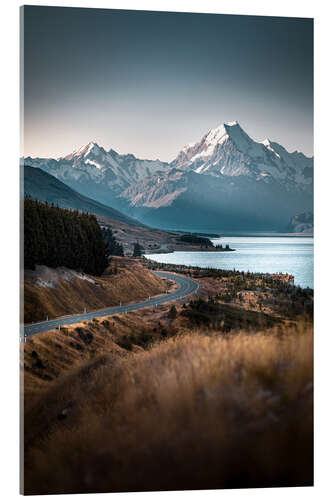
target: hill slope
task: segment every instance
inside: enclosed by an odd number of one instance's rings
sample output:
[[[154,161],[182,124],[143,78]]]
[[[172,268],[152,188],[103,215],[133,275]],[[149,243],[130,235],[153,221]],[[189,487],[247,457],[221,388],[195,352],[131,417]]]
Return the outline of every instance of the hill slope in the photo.
[[[24,166],[24,195],[36,199],[57,205],[62,208],[76,209],[85,212],[93,213],[126,223],[131,225],[140,226],[139,222],[110,207],[89,198],[77,192],[53,176],[44,171],[39,168],[28,166]]]
[[[165,291],[165,285],[163,280],[141,265],[142,264],[134,259],[118,258],[114,257],[110,266],[100,278],[61,267],[54,269],[44,266],[36,266],[36,270],[25,270],[24,281],[24,322],[27,323],[45,320],[47,315],[49,319],[68,314],[81,313],[86,307],[88,311],[119,305],[120,301],[124,303],[135,302],[146,299],[150,296],[156,295]]]

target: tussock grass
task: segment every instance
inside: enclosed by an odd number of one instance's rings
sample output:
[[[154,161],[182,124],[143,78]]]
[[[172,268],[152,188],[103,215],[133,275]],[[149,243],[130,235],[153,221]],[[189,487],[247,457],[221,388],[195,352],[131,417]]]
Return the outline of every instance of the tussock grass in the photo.
[[[209,331],[209,335],[202,330],[184,333],[154,345],[150,350],[131,352],[125,357],[102,356],[51,384],[48,394],[31,408],[25,424],[34,429],[25,451],[25,493],[58,493],[250,487],[311,485],[313,480],[313,414],[312,410],[313,348],[312,326],[304,324],[292,327],[281,327],[252,334],[240,332],[225,336]],[[38,423],[42,417],[42,428]]]
[[[125,356],[130,352],[149,347],[163,338],[175,335],[178,330],[163,320],[163,316],[166,315],[167,305],[156,313],[153,308],[102,318],[97,318],[74,325],[69,325],[58,330],[43,333],[29,337],[26,343],[22,344],[23,353],[21,367],[24,371],[24,396],[25,406],[28,410],[39,398],[43,396],[52,382],[66,373],[83,364],[104,354],[110,354],[114,356]]]

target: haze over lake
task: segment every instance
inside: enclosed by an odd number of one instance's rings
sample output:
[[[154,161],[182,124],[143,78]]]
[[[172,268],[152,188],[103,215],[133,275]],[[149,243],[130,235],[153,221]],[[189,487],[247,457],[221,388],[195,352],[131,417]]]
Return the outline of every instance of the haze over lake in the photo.
[[[235,248],[236,252],[177,252],[166,254],[151,254],[146,257],[158,262],[223,269],[267,273],[275,273],[280,272],[294,275],[296,285],[313,288],[313,237],[283,237],[233,236],[220,238],[212,239],[214,244],[229,244],[231,248]]]

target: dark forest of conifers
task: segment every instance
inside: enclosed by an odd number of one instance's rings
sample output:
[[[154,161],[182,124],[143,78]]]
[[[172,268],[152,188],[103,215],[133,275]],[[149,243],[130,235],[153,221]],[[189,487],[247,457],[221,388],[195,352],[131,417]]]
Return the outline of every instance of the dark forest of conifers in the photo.
[[[24,198],[24,267],[28,269],[34,269],[36,264],[55,268],[61,266],[95,275],[101,275],[108,263],[106,246],[101,229],[94,215],[61,208],[40,201]]]

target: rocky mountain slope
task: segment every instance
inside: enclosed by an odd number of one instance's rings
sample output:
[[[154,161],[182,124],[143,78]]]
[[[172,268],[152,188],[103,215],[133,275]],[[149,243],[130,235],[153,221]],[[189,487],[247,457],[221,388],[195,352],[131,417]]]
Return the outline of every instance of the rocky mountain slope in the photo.
[[[262,142],[257,142],[251,139],[238,124],[234,122],[220,126],[210,131],[197,143],[185,146],[172,163],[170,169],[162,175],[157,174],[127,188],[121,196],[132,209],[129,213],[133,213],[139,219],[151,224],[157,225],[161,224],[173,229],[182,228],[200,229],[255,230],[273,230],[286,223],[296,211],[308,210],[312,208],[313,172],[313,158],[308,158],[298,152],[290,153],[280,145],[267,139]]]
[[[313,213],[309,212],[296,215],[291,218],[289,223],[286,229],[287,232],[298,233],[306,233],[313,234],[314,228],[314,222]]]
[[[117,206],[117,196],[121,194],[125,189],[145,178],[151,176],[156,173],[161,173],[169,168],[169,164],[156,160],[146,160],[138,159],[133,154],[121,155],[112,149],[107,151],[102,147],[93,142],[91,142],[78,150],[58,159],[46,158],[37,158],[25,157],[24,164],[39,168],[54,176],[74,189],[85,195],[93,198],[100,202],[113,206]]]
[[[313,159],[297,151],[290,153],[281,145],[268,139],[260,142],[254,140],[235,122],[220,125],[209,131],[197,142],[185,146],[171,163],[138,159],[131,155],[120,155],[113,150],[108,151],[94,143],[90,143],[77,151],[57,160],[52,159],[26,158],[25,163],[45,170],[82,193],[111,205],[142,222],[162,228],[200,230],[279,230],[296,213],[311,211],[313,203]]]

